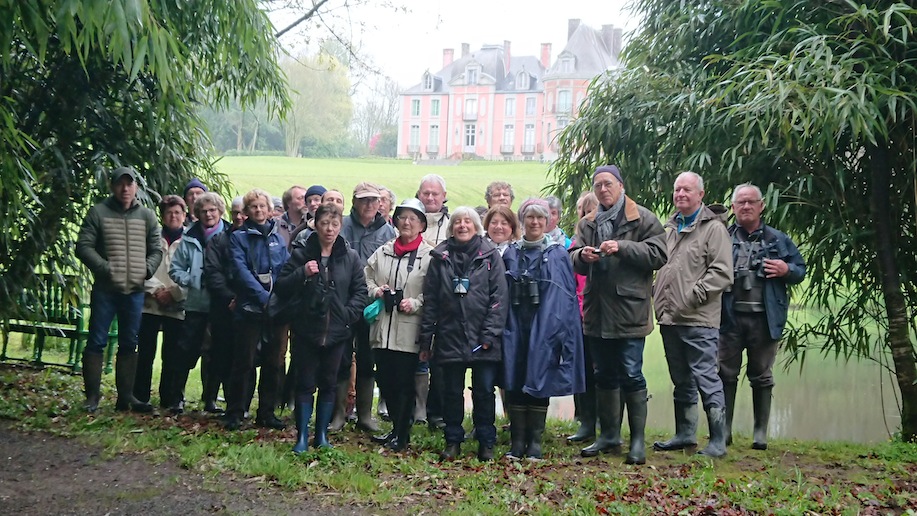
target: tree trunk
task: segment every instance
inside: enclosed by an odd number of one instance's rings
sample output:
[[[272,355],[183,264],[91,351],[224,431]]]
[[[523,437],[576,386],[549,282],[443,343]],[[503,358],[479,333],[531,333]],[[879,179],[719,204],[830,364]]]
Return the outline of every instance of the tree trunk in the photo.
[[[901,434],[903,442],[911,442],[917,440],[917,356],[910,338],[908,312],[903,292],[897,263],[895,259],[896,252],[893,213],[890,183],[891,179],[888,160],[888,149],[884,147],[872,147],[870,163],[871,185],[871,208],[875,225],[877,260],[888,324],[887,346],[891,352],[897,381],[901,394]]]
[[[243,136],[244,120],[244,108],[239,113],[239,122],[237,130],[237,146],[236,150],[241,152],[244,148],[244,140]]]
[[[260,120],[256,118],[255,125],[249,148],[250,153],[254,151],[256,146],[260,124]]]

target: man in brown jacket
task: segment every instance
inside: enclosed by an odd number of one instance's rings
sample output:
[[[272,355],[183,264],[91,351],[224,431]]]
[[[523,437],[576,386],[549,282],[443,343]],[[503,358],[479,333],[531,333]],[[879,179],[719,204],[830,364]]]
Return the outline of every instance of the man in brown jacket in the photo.
[[[151,413],[152,405],[137,400],[133,394],[137,362],[138,335],[144,301],[144,281],[152,277],[162,259],[159,223],[153,211],[140,205],[136,198],[138,187],[138,175],[134,169],[120,166],[111,172],[111,196],[90,209],[80,229],[76,245],[76,255],[94,275],[90,303],[91,311],[86,349],[83,354],[83,371],[87,411],[95,412],[99,405],[103,355],[110,326],[116,314],[118,318],[118,347],[115,371],[118,396],[116,409]]]
[[[585,457],[595,456],[602,452],[619,451],[621,446],[622,398],[626,401],[631,440],[626,462],[630,464],[645,464],[644,432],[647,406],[647,389],[642,369],[645,338],[652,330],[651,300],[653,273],[667,262],[664,228],[654,214],[625,195],[621,173],[614,164],[597,167],[593,176],[593,186],[599,205],[595,211],[586,215],[576,227],[575,243],[570,250],[575,272],[587,276],[584,292],[583,311],[584,334],[595,364],[596,400],[601,433],[596,442],[580,452]]]
[[[682,172],[675,181],[673,198],[677,211],[665,224],[669,261],[658,272],[654,289],[654,303],[674,391],[676,436],[667,441],[653,443],[656,450],[676,450],[696,446],[697,406],[698,390],[707,415],[710,432],[709,445],[698,453],[715,457],[725,456],[725,406],[723,385],[717,373],[717,356],[722,294],[733,282],[732,244],[725,225],[725,209],[715,210],[703,204],[704,189],[702,177],[693,172]]]

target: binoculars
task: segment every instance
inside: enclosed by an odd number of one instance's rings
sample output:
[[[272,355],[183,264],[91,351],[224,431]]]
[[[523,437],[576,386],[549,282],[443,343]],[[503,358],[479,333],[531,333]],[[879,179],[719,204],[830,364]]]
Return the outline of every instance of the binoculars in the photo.
[[[393,290],[389,289],[383,289],[383,300],[385,309],[387,313],[392,313],[396,308],[400,313],[402,310],[400,305],[404,297],[403,289],[397,289]]]
[[[513,306],[520,306],[523,304],[528,304],[532,306],[538,306],[540,303],[540,298],[539,285],[537,279],[528,274],[523,274],[520,278],[511,284],[511,301]]]

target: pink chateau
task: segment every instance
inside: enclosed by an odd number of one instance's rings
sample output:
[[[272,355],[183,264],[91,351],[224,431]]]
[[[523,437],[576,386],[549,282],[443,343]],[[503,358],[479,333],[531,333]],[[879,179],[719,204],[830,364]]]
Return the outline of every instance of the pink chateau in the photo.
[[[484,45],[479,51],[471,52],[467,43],[463,43],[461,57],[454,59],[454,49],[444,49],[442,69],[435,73],[424,71],[420,83],[402,92],[397,150],[399,158],[421,160],[462,158],[471,155],[490,160],[553,160],[556,156],[556,136],[577,113],[590,81],[596,76],[621,65],[618,58],[622,45],[622,29],[607,24],[596,30],[580,23],[580,19],[569,19],[567,43],[552,64],[550,43],[542,43],[540,56],[512,56],[510,41],[504,41],[503,45]]]

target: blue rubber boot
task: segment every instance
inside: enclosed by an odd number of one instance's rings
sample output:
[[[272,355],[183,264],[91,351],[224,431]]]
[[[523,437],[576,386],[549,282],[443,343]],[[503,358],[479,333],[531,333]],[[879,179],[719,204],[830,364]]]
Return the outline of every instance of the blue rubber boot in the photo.
[[[334,410],[334,402],[319,402],[316,407],[315,430],[315,436],[313,442],[314,448],[332,448],[333,446],[329,443],[327,438],[328,430],[328,426],[332,418]]]
[[[311,397],[307,403],[296,403],[294,408],[297,433],[297,441],[292,450],[294,454],[300,454],[308,450],[309,424],[312,415],[313,405]]]

